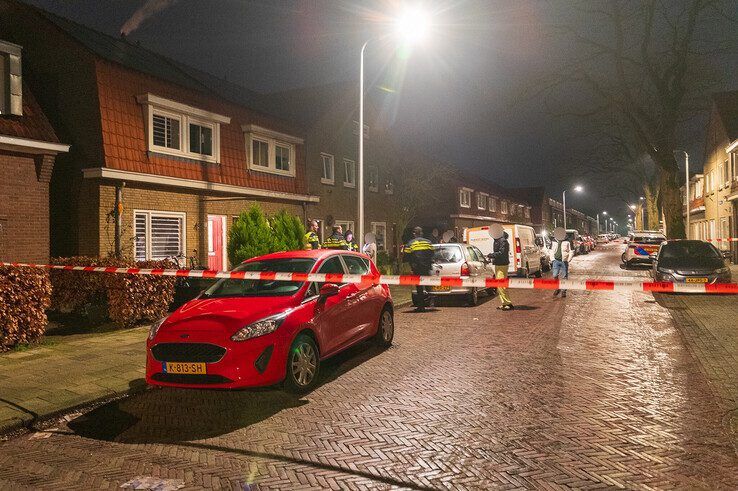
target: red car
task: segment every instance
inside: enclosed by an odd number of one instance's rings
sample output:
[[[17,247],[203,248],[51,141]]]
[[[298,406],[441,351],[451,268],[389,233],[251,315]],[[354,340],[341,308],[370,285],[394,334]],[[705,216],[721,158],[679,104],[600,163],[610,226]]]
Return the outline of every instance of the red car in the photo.
[[[152,325],[147,343],[146,381],[153,385],[194,388],[238,388],[274,385],[283,381],[287,389],[296,392],[307,392],[317,385],[321,361],[369,338],[384,347],[391,345],[394,333],[393,305],[389,289],[386,285],[373,285],[222,279],[164,319]],[[361,274],[378,274],[376,267],[366,256],[346,251],[314,250],[275,253],[245,261],[235,271]]]

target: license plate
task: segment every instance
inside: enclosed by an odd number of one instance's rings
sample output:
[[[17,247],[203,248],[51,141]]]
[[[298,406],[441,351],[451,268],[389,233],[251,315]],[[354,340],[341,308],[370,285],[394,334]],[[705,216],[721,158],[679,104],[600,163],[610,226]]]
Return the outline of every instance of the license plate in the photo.
[[[163,373],[182,374],[206,374],[206,363],[171,362],[164,362],[162,369]]]
[[[703,277],[690,277],[686,278],[686,283],[707,283],[708,279],[709,278]]]
[[[433,286],[432,288],[431,286],[431,291],[435,291],[439,292],[444,291],[450,291],[450,286]]]

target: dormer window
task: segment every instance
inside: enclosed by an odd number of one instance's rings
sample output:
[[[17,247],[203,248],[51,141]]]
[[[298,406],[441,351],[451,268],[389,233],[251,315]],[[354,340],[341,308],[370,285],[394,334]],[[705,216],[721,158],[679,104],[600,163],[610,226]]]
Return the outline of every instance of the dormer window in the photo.
[[[147,120],[148,151],[154,154],[158,153],[182,158],[215,163],[220,163],[220,124],[230,124],[230,118],[150,94],[146,94],[137,97],[138,102],[146,106]]]
[[[22,116],[22,85],[21,62],[21,47],[17,45],[0,40],[0,115],[11,115]]]
[[[245,135],[248,163],[248,169],[291,177],[295,177],[296,165],[296,145],[304,143],[302,139],[255,125],[243,125],[242,129]]]

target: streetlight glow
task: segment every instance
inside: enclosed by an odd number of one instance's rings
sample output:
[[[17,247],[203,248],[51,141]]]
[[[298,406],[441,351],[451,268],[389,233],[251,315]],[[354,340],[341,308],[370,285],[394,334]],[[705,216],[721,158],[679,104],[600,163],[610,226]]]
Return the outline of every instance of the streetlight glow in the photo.
[[[581,185],[577,185],[572,189],[576,192],[581,192],[583,191],[583,187]]]
[[[431,22],[431,18],[428,12],[421,7],[417,6],[407,6],[395,22],[395,30],[397,34],[405,43],[413,45],[420,43],[426,38],[430,30]]]
[[[636,207],[636,205],[635,204],[631,204],[630,206],[629,204],[630,209],[634,211],[635,211]]]

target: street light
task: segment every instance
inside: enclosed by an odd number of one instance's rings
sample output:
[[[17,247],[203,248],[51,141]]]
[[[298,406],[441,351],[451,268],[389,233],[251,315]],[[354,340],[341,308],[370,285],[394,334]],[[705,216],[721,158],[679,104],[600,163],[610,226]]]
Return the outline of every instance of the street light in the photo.
[[[364,96],[365,92],[364,85],[364,55],[371,38],[362,45],[360,52],[359,120],[358,184],[358,234],[355,230],[355,236],[358,235],[360,250],[364,244]],[[395,33],[407,44],[412,45],[421,42],[427,35],[431,26],[430,15],[419,6],[413,7],[408,6],[397,18],[395,22]]]
[[[685,154],[685,193],[687,206],[686,213],[686,226],[685,235],[686,239],[689,239],[690,231],[690,209],[691,205],[690,200],[690,187],[689,164],[689,156],[687,152],[683,150],[677,150]]]
[[[563,227],[566,231],[567,226],[566,219],[566,191],[565,189],[562,193],[562,197],[563,217],[563,223],[564,227]],[[582,192],[584,188],[580,185],[576,185],[572,188],[574,192]]]
[[[643,230],[647,230],[645,219],[645,199],[642,195],[639,199],[641,202],[641,210],[642,226]]]

